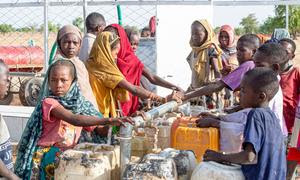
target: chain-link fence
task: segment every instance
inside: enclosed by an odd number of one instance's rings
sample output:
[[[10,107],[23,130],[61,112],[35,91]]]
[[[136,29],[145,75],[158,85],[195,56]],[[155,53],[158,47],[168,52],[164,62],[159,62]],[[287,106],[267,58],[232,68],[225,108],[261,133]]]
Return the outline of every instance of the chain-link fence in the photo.
[[[23,84],[28,82],[28,78],[21,75],[31,72],[41,71],[43,67],[47,67],[49,55],[56,39],[57,33],[60,27],[69,24],[77,25],[84,33],[85,27],[84,19],[90,12],[97,12],[102,14],[105,18],[107,25],[118,22],[121,18],[123,27],[130,26],[140,31],[145,27],[149,25],[149,21],[151,17],[156,15],[156,5],[138,5],[138,2],[120,6],[122,14],[118,14],[116,2],[112,1],[68,0],[1,0],[0,5],[0,58],[4,59],[9,65],[10,70],[18,72],[16,76],[12,76],[10,87],[10,92],[15,93],[20,93]],[[148,41],[153,45],[146,47],[142,45],[148,40],[141,40],[141,49],[137,54],[148,68],[154,73],[156,73],[156,48],[155,38]],[[13,95],[9,93],[8,98],[0,104],[7,104],[7,102],[12,100]],[[20,97],[25,95],[23,93]]]

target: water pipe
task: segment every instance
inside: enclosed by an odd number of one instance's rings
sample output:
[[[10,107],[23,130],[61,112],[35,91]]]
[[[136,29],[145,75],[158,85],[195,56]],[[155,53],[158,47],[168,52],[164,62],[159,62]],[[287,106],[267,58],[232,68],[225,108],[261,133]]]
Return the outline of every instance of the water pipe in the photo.
[[[122,26],[122,14],[120,5],[117,5],[117,10],[118,20],[118,24]]]
[[[119,179],[122,179],[123,174],[125,170],[127,164],[129,164],[131,157],[131,142],[133,126],[126,122],[124,127],[123,125],[120,129],[120,166],[121,174],[120,172],[121,178]],[[135,122],[134,126],[137,127],[146,127],[151,126],[151,120],[152,120],[168,112],[171,112],[177,109],[179,104],[175,101],[171,101],[153,109],[145,113],[145,119],[141,116],[134,117],[133,120]]]
[[[57,50],[57,43],[55,42],[52,47],[51,50],[49,58],[48,65],[51,65],[53,63]]]

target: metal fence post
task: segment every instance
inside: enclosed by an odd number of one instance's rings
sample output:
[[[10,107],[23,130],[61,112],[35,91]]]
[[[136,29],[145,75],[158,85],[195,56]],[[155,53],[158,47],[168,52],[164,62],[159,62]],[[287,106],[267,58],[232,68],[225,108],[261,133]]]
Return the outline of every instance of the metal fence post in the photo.
[[[48,0],[44,0],[44,71],[46,72],[48,68],[48,4],[49,6]]]
[[[85,34],[87,32],[86,25],[85,20],[86,22],[87,13],[86,15],[87,5],[87,1],[85,0],[83,0],[83,15],[84,29]]]

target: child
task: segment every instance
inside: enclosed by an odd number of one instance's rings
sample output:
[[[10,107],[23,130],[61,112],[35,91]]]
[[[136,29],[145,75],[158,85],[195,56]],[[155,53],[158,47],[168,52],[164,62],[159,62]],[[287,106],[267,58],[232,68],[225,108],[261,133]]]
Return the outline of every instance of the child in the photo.
[[[13,172],[12,152],[12,148],[10,140],[10,135],[8,129],[4,120],[1,114],[0,115],[0,179],[5,178],[13,180],[15,180],[19,179]],[[0,59],[0,97],[2,100],[5,96],[8,90],[8,68],[4,62],[4,61]]]
[[[280,44],[276,43],[268,43],[263,45],[257,50],[257,51],[254,56],[254,60],[256,67],[266,67],[270,68],[279,75],[277,76],[278,79],[280,82],[280,78],[279,74],[281,73],[283,68],[282,65],[286,63],[287,60],[288,62],[287,53],[286,51]],[[282,132],[285,137],[287,136],[287,130],[285,122],[283,116],[283,96],[282,91],[280,85],[277,93],[274,97],[274,98],[270,100],[269,105],[270,109],[274,112],[279,122]]]
[[[239,66],[236,56],[237,50],[236,51],[235,40],[235,35],[234,30],[231,26],[227,25],[223,25],[220,29],[218,40],[219,40],[220,46],[223,52],[221,58],[222,56],[222,60],[223,68],[221,72],[223,77],[227,75]],[[230,101],[232,94],[229,89],[225,88],[224,102],[224,106],[225,108],[231,106],[233,102]]]
[[[49,67],[45,81],[49,86],[49,90],[44,93],[42,102],[38,104],[30,118],[23,133],[19,146],[18,155],[16,163],[16,173],[24,179],[53,179],[54,165],[56,157],[60,154],[60,152],[74,147],[77,143],[83,126],[106,125],[115,125],[119,126],[126,122],[133,123],[129,118],[116,119],[118,118],[102,118],[102,114],[97,111],[93,105],[82,96],[77,83],[77,76],[74,64],[68,60],[58,60]]]
[[[150,38],[151,36],[151,32],[149,27],[144,27],[141,32],[141,37],[146,38]]]
[[[106,22],[103,16],[103,15],[100,14],[96,12],[92,12],[94,13],[89,14],[86,19],[86,24],[87,32],[83,38],[81,48],[79,54],[79,59],[85,62],[89,57],[90,52],[97,35],[103,31],[106,25]]]
[[[226,87],[233,91],[234,91],[238,90],[242,79],[244,74],[249,70],[254,68],[255,66],[254,62],[253,62],[252,58],[256,50],[260,45],[260,40],[256,35],[252,34],[247,34],[245,35],[244,35],[238,40],[237,45],[237,58],[239,62],[239,67],[220,80],[219,80],[214,83],[209,84],[191,92],[185,94],[183,98],[183,100],[187,100],[192,98],[197,97],[204,95],[208,95],[214,92],[216,92],[220,91],[224,88]]]
[[[299,98],[300,88],[300,71],[299,67],[294,67],[292,61],[295,56],[296,45],[294,41],[290,39],[284,38],[279,41],[279,42],[286,50],[288,54],[288,61],[286,61],[286,63],[282,65],[283,69],[280,75],[281,78],[280,83],[283,93],[283,113],[287,128],[289,134],[292,133],[292,129],[294,124],[296,110]]]
[[[213,81],[217,78],[221,78],[222,61],[221,57],[222,51],[219,47],[215,39],[215,34],[210,24],[205,18],[201,20],[197,20],[192,23],[191,28],[191,34],[190,45],[192,49],[190,53],[187,58],[187,62],[189,63],[190,68],[192,72],[191,83],[188,89],[189,92],[203,86]],[[206,94],[206,99],[203,103],[207,105],[208,108],[213,108],[219,105],[218,99],[219,99],[218,95],[213,95],[212,97],[213,92]]]
[[[125,30],[128,38],[131,45],[131,47],[134,52],[135,53],[136,53],[139,43],[140,39],[140,35],[139,32],[130,27],[128,28],[125,29]]]
[[[276,73],[272,70],[268,68],[256,68],[249,71],[245,74],[241,84],[241,106],[244,108],[254,108],[249,112],[244,133],[243,151],[233,154],[224,154],[209,150],[206,151],[203,158],[207,161],[228,162],[242,165],[242,172],[247,180],[251,179],[255,180],[266,179],[284,180],[286,175],[286,160],[284,142],[284,138],[282,135],[280,126],[275,115],[268,107],[268,103],[276,94],[279,88],[279,84]]]
[[[237,49],[236,51],[235,40],[235,35],[234,30],[231,26],[227,25],[222,25],[224,26],[221,26],[219,35],[218,39],[220,44],[220,47],[223,51],[222,56],[223,71],[225,76],[226,75],[236,68],[238,67],[238,62],[236,57]]]

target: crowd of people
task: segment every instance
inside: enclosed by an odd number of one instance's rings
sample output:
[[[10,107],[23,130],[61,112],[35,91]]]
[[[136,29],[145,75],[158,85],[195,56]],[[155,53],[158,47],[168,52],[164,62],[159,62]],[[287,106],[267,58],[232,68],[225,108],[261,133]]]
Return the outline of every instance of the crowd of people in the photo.
[[[207,150],[203,158],[207,161],[228,162],[242,165],[242,171],[246,179],[286,179],[287,171],[296,167],[294,165],[287,168],[286,151],[294,124],[296,111],[299,99],[300,69],[293,66],[293,60],[295,56],[296,44],[289,36],[288,32],[283,29],[276,30],[271,39],[265,42],[256,34],[246,34],[237,39],[233,28],[228,25],[222,26],[217,38],[210,23],[204,19],[194,21],[191,26],[191,34],[190,43],[191,51],[186,60],[192,72],[191,84],[186,91],[150,72],[135,54],[138,47],[140,37],[155,36],[156,21],[154,16],[150,21],[150,28],[139,32],[114,24],[107,25],[105,19],[101,14],[95,12],[87,15],[86,22],[87,33],[83,36],[77,26],[65,25],[58,31],[57,40],[58,50],[54,61],[48,68],[40,95],[40,99],[29,119],[18,146],[18,155],[13,169],[11,155],[6,157],[7,153],[11,153],[11,146],[9,140],[9,133],[2,117],[0,128],[1,149],[0,154],[0,175],[9,179],[53,179],[55,164],[61,152],[74,147],[78,143],[83,142],[106,143],[115,140],[108,139],[109,127],[115,135],[118,131],[118,127],[128,123],[134,123],[130,117],[136,113],[141,105],[139,99],[161,103],[165,103],[172,100],[179,102],[193,101],[208,108],[220,108],[220,101],[225,108],[235,104],[234,108],[227,108],[223,110],[232,116],[243,117],[240,121],[244,124],[243,141],[238,152],[228,154]],[[211,114],[204,114],[196,121],[198,127],[220,127],[221,118]],[[171,94],[165,97],[161,97],[143,86],[142,77],[148,79],[152,84],[174,90]],[[7,91],[8,69],[4,62],[0,60],[0,98],[4,96]]]

